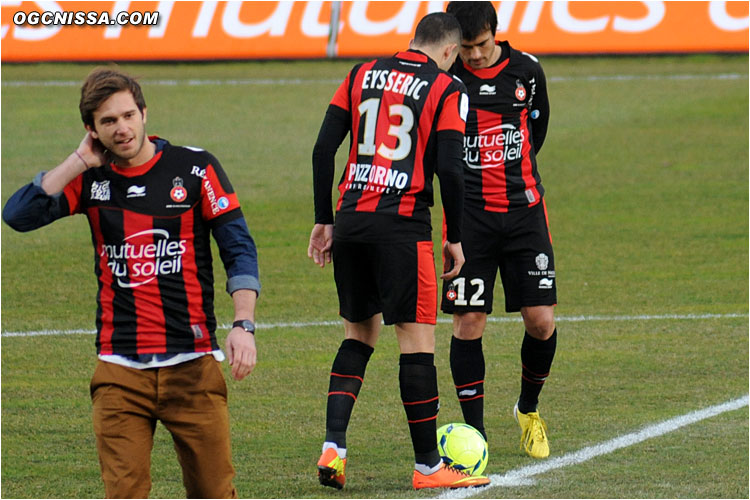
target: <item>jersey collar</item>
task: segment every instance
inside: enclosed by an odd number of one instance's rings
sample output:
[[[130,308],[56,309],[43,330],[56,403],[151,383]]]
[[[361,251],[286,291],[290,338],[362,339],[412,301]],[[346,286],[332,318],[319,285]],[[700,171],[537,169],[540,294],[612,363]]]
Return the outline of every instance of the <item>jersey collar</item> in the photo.
[[[496,77],[510,62],[510,47],[507,41],[496,41],[496,45],[500,46],[502,50],[500,58],[493,65],[486,68],[478,69],[474,69],[462,61],[461,62],[465,69],[479,78],[484,79],[491,79]]]
[[[413,49],[409,49],[406,51],[397,52],[394,56],[396,58],[408,61],[420,63],[437,66],[435,62],[429,57],[424,53],[418,50]]]
[[[162,156],[163,150],[167,142],[157,136],[149,136],[148,139],[156,145],[156,153],[149,161],[137,166],[124,168],[117,166],[114,162],[110,162],[110,166],[114,172],[125,177],[133,177],[142,175],[149,171],[159,160]]]

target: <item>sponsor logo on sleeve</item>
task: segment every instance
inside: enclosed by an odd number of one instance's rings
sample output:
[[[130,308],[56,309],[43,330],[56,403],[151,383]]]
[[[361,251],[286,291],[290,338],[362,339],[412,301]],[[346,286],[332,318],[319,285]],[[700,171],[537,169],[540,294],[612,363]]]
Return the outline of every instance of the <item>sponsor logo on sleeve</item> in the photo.
[[[215,215],[224,210],[230,207],[230,203],[229,199],[225,196],[221,196],[217,198],[217,196],[212,184],[209,178],[204,178],[203,184],[211,209],[212,214]]]

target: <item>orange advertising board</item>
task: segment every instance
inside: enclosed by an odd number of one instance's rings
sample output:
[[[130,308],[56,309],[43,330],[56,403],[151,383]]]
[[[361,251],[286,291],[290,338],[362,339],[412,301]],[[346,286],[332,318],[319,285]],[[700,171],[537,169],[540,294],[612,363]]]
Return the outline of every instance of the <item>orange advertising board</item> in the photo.
[[[138,1],[2,1],[2,32],[1,55],[3,62],[67,61],[181,60],[350,57],[387,55],[406,47],[420,18],[430,12],[444,9],[446,2],[436,1],[377,2],[373,1],[338,2]],[[538,54],[597,54],[719,52],[747,52],[750,22],[748,2],[703,1],[697,2],[626,1],[602,2],[563,1],[546,2],[494,1],[498,14],[498,39],[508,39],[519,49]],[[338,19],[338,29],[332,34],[332,19]]]

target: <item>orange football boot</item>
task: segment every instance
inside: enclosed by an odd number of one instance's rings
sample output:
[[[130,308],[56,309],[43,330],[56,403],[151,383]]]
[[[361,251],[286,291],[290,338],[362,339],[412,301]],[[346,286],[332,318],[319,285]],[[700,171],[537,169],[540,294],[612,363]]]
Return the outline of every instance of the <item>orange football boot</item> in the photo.
[[[444,463],[438,471],[429,475],[425,475],[416,470],[414,471],[413,480],[413,486],[415,489],[432,488],[456,488],[475,487],[487,485],[491,482],[488,477],[480,475],[472,475],[456,469]]]
[[[332,487],[339,489],[343,488],[346,480],[345,475],[346,458],[342,459],[339,457],[337,451],[333,448],[327,448],[322,454],[317,464],[318,470],[318,478],[321,485]]]

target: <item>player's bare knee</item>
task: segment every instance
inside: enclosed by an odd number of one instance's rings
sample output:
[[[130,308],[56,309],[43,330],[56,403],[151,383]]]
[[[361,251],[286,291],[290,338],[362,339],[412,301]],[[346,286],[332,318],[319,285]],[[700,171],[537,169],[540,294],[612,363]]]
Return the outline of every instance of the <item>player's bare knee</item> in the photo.
[[[544,341],[549,339],[554,332],[555,328],[554,320],[543,319],[539,319],[534,321],[525,321],[525,327],[528,334],[536,339]]]
[[[474,340],[482,337],[486,322],[486,314],[482,313],[466,313],[454,316],[454,336],[461,340]]]

